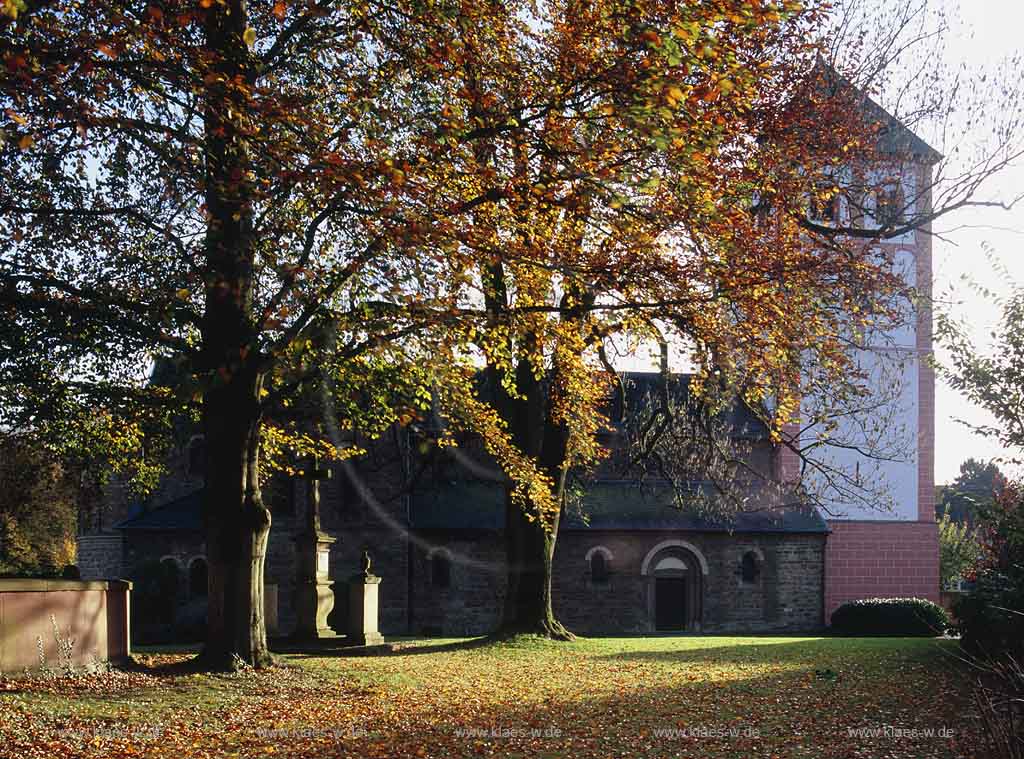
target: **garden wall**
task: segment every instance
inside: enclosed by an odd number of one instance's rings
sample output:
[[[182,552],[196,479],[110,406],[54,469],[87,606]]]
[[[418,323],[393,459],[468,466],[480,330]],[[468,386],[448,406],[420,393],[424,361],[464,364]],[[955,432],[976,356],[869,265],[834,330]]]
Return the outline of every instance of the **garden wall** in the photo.
[[[125,660],[130,653],[129,632],[129,611],[131,583],[124,581],[82,581],[27,579],[0,579],[0,672],[20,672],[26,668],[37,669],[42,665],[56,667],[60,661],[58,641],[72,641],[71,660],[79,666],[98,660],[116,663]]]

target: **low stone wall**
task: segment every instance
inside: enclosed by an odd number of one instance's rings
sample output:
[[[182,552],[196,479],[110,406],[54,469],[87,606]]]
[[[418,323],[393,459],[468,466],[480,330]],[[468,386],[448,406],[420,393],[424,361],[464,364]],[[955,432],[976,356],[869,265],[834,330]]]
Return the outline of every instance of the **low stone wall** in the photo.
[[[131,583],[124,581],[85,581],[18,579],[0,579],[0,672],[20,672],[26,669],[38,669],[42,665],[55,667],[64,660],[60,648],[62,640],[71,643],[71,661],[78,666],[98,660],[116,663],[125,660],[130,652],[129,610]]]

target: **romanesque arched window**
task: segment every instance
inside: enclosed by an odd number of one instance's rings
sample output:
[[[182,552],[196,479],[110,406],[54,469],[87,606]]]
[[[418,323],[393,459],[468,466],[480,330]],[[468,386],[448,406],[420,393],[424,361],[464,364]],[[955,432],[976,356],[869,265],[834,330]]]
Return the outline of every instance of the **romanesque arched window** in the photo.
[[[610,564],[612,557],[611,551],[603,546],[595,546],[588,551],[586,557],[591,582],[598,585],[608,583],[610,579]]]
[[[605,556],[602,552],[596,552],[591,556],[590,565],[591,580],[596,584],[606,584],[609,580],[609,574],[607,560]]]

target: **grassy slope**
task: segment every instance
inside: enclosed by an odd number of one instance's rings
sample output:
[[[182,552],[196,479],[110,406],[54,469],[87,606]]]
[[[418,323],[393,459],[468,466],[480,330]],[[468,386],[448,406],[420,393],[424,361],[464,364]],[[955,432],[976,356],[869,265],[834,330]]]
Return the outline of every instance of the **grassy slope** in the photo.
[[[899,639],[666,637],[590,639],[562,645],[531,639],[485,646],[476,641],[415,641],[404,644],[398,655],[374,658],[283,657],[286,666],[270,672],[225,676],[173,674],[160,667],[172,658],[160,653],[149,672],[32,688],[8,682],[0,692],[0,757],[6,748],[14,756],[265,756],[417,756],[646,757],[953,757],[972,743],[966,716],[968,678],[950,641]],[[849,734],[850,730],[886,726],[904,730],[953,730],[954,738]]]

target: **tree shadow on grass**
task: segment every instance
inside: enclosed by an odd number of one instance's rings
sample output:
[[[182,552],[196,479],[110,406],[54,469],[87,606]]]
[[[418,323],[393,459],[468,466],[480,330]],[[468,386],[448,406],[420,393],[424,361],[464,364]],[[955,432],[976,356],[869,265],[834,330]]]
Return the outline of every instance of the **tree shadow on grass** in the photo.
[[[484,648],[497,642],[487,637],[452,641],[439,641],[435,643],[424,642],[423,639],[389,641],[394,647],[390,650],[383,650],[378,653],[365,653],[340,645],[324,645],[286,642],[272,643],[272,649],[275,654],[285,654],[292,658],[318,658],[372,656],[406,656],[453,653]]]

